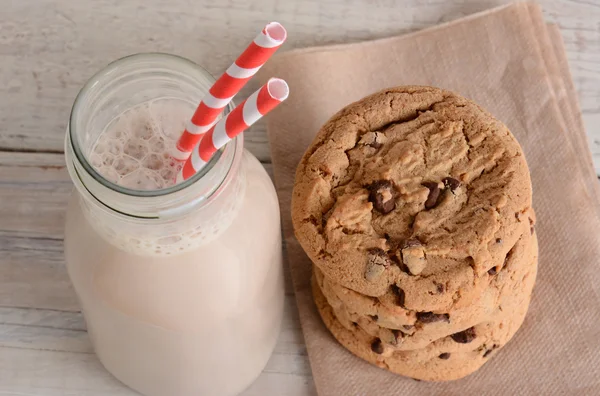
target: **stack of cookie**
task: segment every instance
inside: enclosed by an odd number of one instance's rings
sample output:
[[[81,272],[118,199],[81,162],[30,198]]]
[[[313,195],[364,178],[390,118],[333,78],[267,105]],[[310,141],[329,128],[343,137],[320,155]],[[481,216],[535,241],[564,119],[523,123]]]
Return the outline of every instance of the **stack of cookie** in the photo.
[[[326,326],[341,344],[359,357],[390,371],[417,379],[442,381],[461,378],[477,370],[506,344],[522,324],[528,307],[537,271],[537,246],[529,171],[521,147],[507,128],[479,106],[457,94],[430,87],[397,87],[374,94],[344,108],[324,125],[302,159],[297,171],[292,204],[292,215],[297,238],[314,264],[313,289],[316,304]]]

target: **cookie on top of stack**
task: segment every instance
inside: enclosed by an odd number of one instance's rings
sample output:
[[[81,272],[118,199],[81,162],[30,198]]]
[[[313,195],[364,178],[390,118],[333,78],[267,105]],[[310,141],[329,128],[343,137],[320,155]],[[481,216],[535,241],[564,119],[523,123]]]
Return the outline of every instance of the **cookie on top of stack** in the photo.
[[[536,276],[538,251],[529,172],[521,147],[506,127],[478,105],[454,93],[431,87],[407,86],[384,90],[347,106],[331,118],[320,130],[298,166],[292,201],[292,215],[296,236],[313,263],[313,292],[317,307],[326,326],[340,343],[357,356],[395,373],[418,379],[440,381],[461,378],[477,370],[511,339],[522,323],[526,314]]]

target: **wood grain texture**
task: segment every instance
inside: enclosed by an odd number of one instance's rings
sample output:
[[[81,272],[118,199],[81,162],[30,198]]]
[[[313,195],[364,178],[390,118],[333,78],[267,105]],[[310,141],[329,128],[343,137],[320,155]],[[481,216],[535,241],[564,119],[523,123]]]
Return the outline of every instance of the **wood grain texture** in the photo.
[[[66,171],[62,154],[64,134],[71,105],[79,89],[92,74],[113,60],[132,53],[154,51],[174,53],[196,61],[215,75],[221,74],[265,22],[277,19],[288,28],[290,38],[283,50],[306,46],[358,41],[399,34],[427,27],[509,2],[505,0],[262,0],[249,2],[238,0],[207,1],[175,0],[120,1],[116,0],[0,0],[0,125],[0,395],[76,396],[135,395],[104,370],[93,354],[76,298],[65,271],[62,249],[64,212],[72,186]],[[600,2],[595,0],[543,0],[542,4],[547,18],[561,27],[597,170],[600,174]],[[285,319],[274,354],[262,374],[244,395],[311,395],[315,393],[289,278],[286,273]],[[246,147],[264,163],[271,162],[264,125],[259,124],[246,133]],[[253,81],[239,96],[243,98],[258,87]]]
[[[249,2],[233,0],[209,1],[171,0],[124,1],[116,0],[75,1],[65,0],[0,0],[3,11],[0,15],[0,53],[2,57],[0,86],[0,148],[61,152],[66,124],[71,105],[79,89],[91,75],[112,60],[136,52],[155,51],[175,53],[198,62],[214,75],[220,75],[264,23],[276,19],[289,29],[289,39],[283,50],[303,46],[363,40],[398,34],[427,27],[508,2],[508,0],[328,0],[262,0]],[[546,0],[541,2],[548,19],[559,24],[564,37],[571,66],[597,167],[600,173],[600,37],[600,2],[593,0]],[[264,163],[270,158],[264,126],[260,123],[246,134],[247,147]],[[252,82],[242,93],[242,98],[257,87]]]

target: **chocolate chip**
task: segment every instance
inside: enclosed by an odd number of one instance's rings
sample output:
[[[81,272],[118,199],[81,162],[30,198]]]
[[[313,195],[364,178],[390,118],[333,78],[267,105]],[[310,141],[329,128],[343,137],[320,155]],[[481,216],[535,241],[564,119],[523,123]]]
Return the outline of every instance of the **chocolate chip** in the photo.
[[[504,241],[500,238],[497,238],[496,241],[497,244],[500,244]]]
[[[453,192],[460,186],[460,182],[456,179],[449,177],[445,177],[447,178],[442,179],[442,181],[444,184],[445,188],[448,188]]]
[[[429,190],[429,194],[427,199],[425,202],[425,208],[427,209],[431,209],[437,206],[441,191],[438,185],[438,183],[432,182],[426,182],[422,183],[423,186],[428,188]]]
[[[384,347],[380,339],[378,337],[376,340],[372,342],[371,347],[371,349],[374,353],[378,354],[382,354],[384,351]]]
[[[378,319],[378,315],[368,315],[373,321],[377,321]]]
[[[451,335],[451,337],[455,342],[460,343],[469,343],[473,341],[476,337],[476,333],[474,327],[472,327],[460,332]]]
[[[396,329],[392,329],[391,331],[395,339],[396,344],[398,344],[398,343],[403,337],[404,336],[402,332]]]
[[[364,276],[367,281],[372,282],[376,280],[385,270],[385,267],[381,265],[374,264],[370,262],[368,262],[367,267],[366,267]]]
[[[445,289],[444,284],[434,282],[434,283],[436,286],[437,293],[439,294],[443,293]]]
[[[373,261],[373,263],[380,265],[388,266],[390,263],[389,257],[388,257],[386,252],[382,249],[378,248],[372,248],[368,250],[368,254],[369,260]]]
[[[374,281],[381,276],[387,267],[391,264],[391,260],[389,258],[387,254],[384,250],[377,248],[372,249],[368,250],[367,263],[365,267],[365,271],[364,276],[366,280],[370,282]]]
[[[404,240],[401,244],[401,248],[415,247],[422,246],[422,244],[419,239],[415,238],[409,238],[411,239]]]
[[[427,264],[425,256],[425,251],[420,241],[414,238],[403,242],[401,245],[400,253],[402,262],[410,274],[417,275],[421,273],[424,269]]]
[[[319,225],[318,224],[318,221],[314,215],[312,215],[308,218],[308,222],[309,222],[315,226]]]
[[[374,141],[368,144],[367,145],[373,148],[378,149],[382,147],[383,145],[383,144],[374,140]]]
[[[409,331],[413,329],[414,327],[414,325],[402,325],[402,328],[405,330]]]
[[[447,314],[436,314],[432,312],[416,312],[417,320],[418,320],[423,323],[432,323],[436,322],[443,321],[449,322],[449,315]]]
[[[405,292],[400,288],[395,284],[391,286],[391,289],[395,296],[395,304],[399,306],[405,308]]]
[[[386,180],[380,180],[382,181],[377,181],[371,184],[367,187],[369,191],[369,201],[373,203],[374,208],[379,212],[385,215],[395,209],[395,191],[393,185],[390,181]]]
[[[497,273],[497,267],[492,267],[492,268],[488,270],[488,274],[492,276],[496,275]]]
[[[491,349],[487,349],[485,353],[483,354],[483,358],[485,358],[491,354],[495,349],[499,348],[499,345],[495,344],[494,343]]]
[[[446,360],[450,358],[450,353],[443,353],[438,356],[441,359]]]
[[[531,235],[533,235],[535,227],[534,227],[535,225],[534,220],[530,217],[529,216],[530,229]]]

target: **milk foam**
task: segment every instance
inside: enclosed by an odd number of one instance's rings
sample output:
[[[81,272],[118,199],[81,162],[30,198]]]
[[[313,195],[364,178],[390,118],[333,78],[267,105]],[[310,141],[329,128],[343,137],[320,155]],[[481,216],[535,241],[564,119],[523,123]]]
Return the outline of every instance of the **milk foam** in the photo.
[[[194,111],[193,105],[180,99],[162,98],[140,104],[125,111],[110,122],[94,144],[90,157],[91,164],[104,177],[115,184],[135,190],[156,190],[166,188],[175,184],[176,177],[183,164],[172,157],[177,141]],[[167,227],[138,227],[114,223],[104,216],[99,216],[93,211],[86,211],[86,215],[94,228],[107,240],[121,249],[139,255],[161,256],[179,254],[209,243],[220,235],[231,223],[240,205],[246,183],[244,177],[237,177],[232,181],[228,192],[211,205],[210,215],[195,212],[186,216],[186,220]]]
[[[156,190],[166,188],[174,185],[176,176],[182,166],[181,162],[173,160],[173,155],[176,143],[193,112],[192,104],[181,100],[170,98],[164,98],[143,103],[127,110],[113,120],[109,124],[99,137],[92,149],[90,161],[96,170],[109,181],[127,188],[138,190]]]

